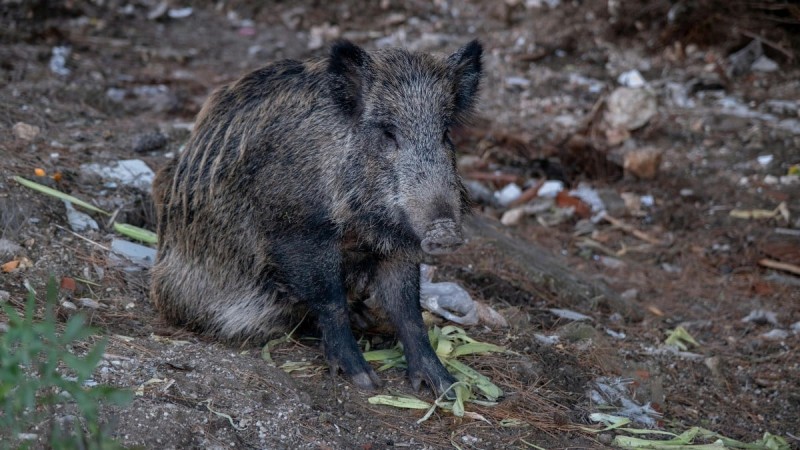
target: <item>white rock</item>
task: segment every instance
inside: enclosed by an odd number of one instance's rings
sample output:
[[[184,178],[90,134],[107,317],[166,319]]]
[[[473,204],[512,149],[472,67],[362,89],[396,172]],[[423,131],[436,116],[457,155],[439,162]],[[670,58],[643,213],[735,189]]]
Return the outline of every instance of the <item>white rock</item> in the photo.
[[[757,158],[758,163],[762,166],[766,166],[770,164],[771,163],[773,159],[773,155],[771,154],[767,154],[765,155],[759,155]]]
[[[779,69],[779,65],[774,61],[766,56],[762,55],[751,65],[751,70],[760,72],[764,72],[768,73],[777,71]]]
[[[34,140],[40,132],[40,127],[32,125],[22,122],[18,122],[11,128],[14,135],[21,139],[28,141]]]
[[[86,173],[96,175],[106,180],[110,180],[118,182],[123,185],[134,187],[149,192],[155,175],[153,171],[141,160],[121,160],[111,165],[91,164],[87,164],[81,165],[81,170]]]
[[[151,267],[156,257],[156,250],[152,248],[121,239],[113,238],[111,246],[111,251],[116,255],[122,256],[134,263],[143,267]]]
[[[776,313],[772,311],[761,309],[755,309],[750,312],[747,316],[742,319],[742,322],[750,322],[758,324],[764,324],[768,323],[777,326],[778,322]]]
[[[182,19],[191,16],[193,12],[193,7],[184,7],[182,8],[169,9],[168,16],[173,19]]]
[[[90,298],[79,298],[77,301],[80,306],[84,308],[94,309],[98,309],[104,306],[100,303]]]
[[[99,230],[98,223],[87,214],[76,210],[69,201],[64,201],[67,214],[67,218],[71,229],[76,232],[82,232],[88,230]]]
[[[530,85],[530,80],[520,77],[513,76],[511,77],[507,77],[505,81],[508,86],[512,86],[527,87]]]
[[[63,301],[61,304],[61,305],[64,309],[73,310],[77,310],[77,306],[73,303],[69,301]]]
[[[521,207],[517,207],[504,212],[501,218],[501,224],[508,226],[512,226],[518,224],[525,215],[525,211]]]
[[[655,95],[648,89],[621,87],[613,91],[607,101],[607,105],[608,109],[605,116],[609,124],[615,128],[623,128],[629,130],[633,130],[643,127],[657,112],[657,103]]]
[[[52,55],[49,63],[49,67],[52,72],[58,75],[65,76],[69,75],[71,71],[66,66],[66,62],[72,49],[68,46],[57,46],[52,49]]]
[[[538,191],[537,195],[540,197],[551,198],[555,198],[558,193],[564,190],[564,185],[562,181],[556,180],[548,180],[542,185]]]
[[[576,189],[570,191],[570,195],[578,198],[591,207],[592,212],[597,213],[604,211],[606,209],[603,201],[598,193],[595,189],[584,183],[580,183]]]
[[[633,88],[637,88],[645,86],[646,82],[645,80],[639,71],[634,69],[624,72],[617,77],[617,81],[620,85]]]
[[[514,183],[510,183],[501,190],[494,193],[495,198],[501,205],[506,206],[508,205],[518,198],[522,194],[522,190],[519,186]]]
[[[785,330],[781,329],[774,329],[770,331],[763,333],[761,336],[766,339],[773,340],[781,340],[785,339],[789,336],[789,332]]]
[[[554,308],[550,308],[549,312],[560,318],[575,321],[582,321],[586,320],[590,321],[593,320],[592,317],[571,310],[565,309]]]
[[[21,246],[5,238],[0,238],[0,257],[7,257],[14,256],[20,253],[23,249]]]

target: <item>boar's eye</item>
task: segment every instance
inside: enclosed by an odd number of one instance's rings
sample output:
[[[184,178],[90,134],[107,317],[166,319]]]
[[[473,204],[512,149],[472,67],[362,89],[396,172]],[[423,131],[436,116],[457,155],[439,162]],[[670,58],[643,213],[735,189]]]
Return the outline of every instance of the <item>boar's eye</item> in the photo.
[[[395,131],[393,126],[389,125],[381,125],[381,130],[385,139],[388,141],[392,142],[393,144],[397,145],[397,141]]]

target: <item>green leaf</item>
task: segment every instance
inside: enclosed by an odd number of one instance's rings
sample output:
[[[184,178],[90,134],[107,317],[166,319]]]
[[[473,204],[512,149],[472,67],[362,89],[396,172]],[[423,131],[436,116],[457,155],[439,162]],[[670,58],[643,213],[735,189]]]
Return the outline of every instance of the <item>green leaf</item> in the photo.
[[[474,342],[473,342],[460,345],[453,350],[451,357],[456,357],[474,354],[482,354],[492,352],[500,353],[505,352],[505,348],[490,343]]]
[[[411,396],[393,395],[377,395],[368,398],[368,403],[373,404],[391,406],[400,408],[415,409],[427,409],[433,406],[429,403]]]
[[[679,326],[668,332],[668,336],[664,344],[677,348],[682,351],[688,351],[689,345],[697,347],[700,345],[697,342],[686,329],[681,326]]]
[[[494,384],[485,376],[466,365],[454,359],[450,359],[445,362],[446,366],[452,369],[453,374],[457,379],[462,380],[473,386],[483,394],[487,399],[494,401],[503,396],[502,390]]]
[[[154,232],[138,227],[124,223],[117,223],[115,222],[113,226],[114,230],[118,233],[136,240],[150,244],[157,244],[157,236]]]
[[[57,190],[18,176],[14,176],[13,179],[22,185],[48,195],[62,200],[71,202],[73,205],[81,207],[88,210],[106,215],[111,215],[111,214],[82,200]]]
[[[379,361],[390,360],[404,357],[402,350],[396,347],[395,348],[378,350],[373,350],[362,353],[366,361]]]

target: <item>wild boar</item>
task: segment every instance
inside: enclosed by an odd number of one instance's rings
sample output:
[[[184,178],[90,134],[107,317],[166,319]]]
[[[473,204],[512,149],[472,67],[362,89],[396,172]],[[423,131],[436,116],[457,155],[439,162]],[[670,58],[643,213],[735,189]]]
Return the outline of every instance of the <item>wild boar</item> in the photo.
[[[459,176],[449,130],[467,120],[477,99],[482,72],[482,46],[474,40],[446,58],[399,49],[386,49],[369,52],[345,40],[333,44],[327,57],[303,62],[286,60],[267,65],[214,92],[203,106],[185,150],[156,176],[153,192],[158,214],[158,256],[152,272],[151,299],[167,319],[228,341],[264,341],[291,328],[307,311],[317,322],[327,360],[334,374],[340,370],[360,388],[375,388],[381,381],[361,354],[350,327],[347,292],[367,290],[384,309],[404,347],[410,379],[415,390],[424,382],[439,394],[455,381],[432,350],[421,316],[419,263],[425,253],[438,254],[453,251],[462,243],[461,218],[469,210],[466,192]]]

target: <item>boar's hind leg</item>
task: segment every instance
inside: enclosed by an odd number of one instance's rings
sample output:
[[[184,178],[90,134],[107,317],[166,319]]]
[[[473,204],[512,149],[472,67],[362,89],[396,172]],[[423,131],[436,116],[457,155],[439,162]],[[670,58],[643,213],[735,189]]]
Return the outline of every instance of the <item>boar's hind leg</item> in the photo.
[[[387,260],[382,262],[377,271],[375,282],[375,294],[395,327],[397,335],[403,345],[408,366],[408,374],[414,389],[419,390],[422,381],[426,382],[431,389],[439,396],[456,380],[448,373],[431,346],[427,331],[422,320],[420,301],[420,282],[419,265],[405,261]],[[450,390],[446,395],[452,399],[455,394]]]
[[[340,268],[341,260],[337,249],[326,243],[311,246],[309,242],[295,242],[286,246],[281,266],[294,295],[305,302],[316,318],[321,333],[324,352],[331,371],[335,375],[340,369],[354,384],[363,389],[374,389],[382,384],[380,379],[362,355],[350,328],[349,311]]]

